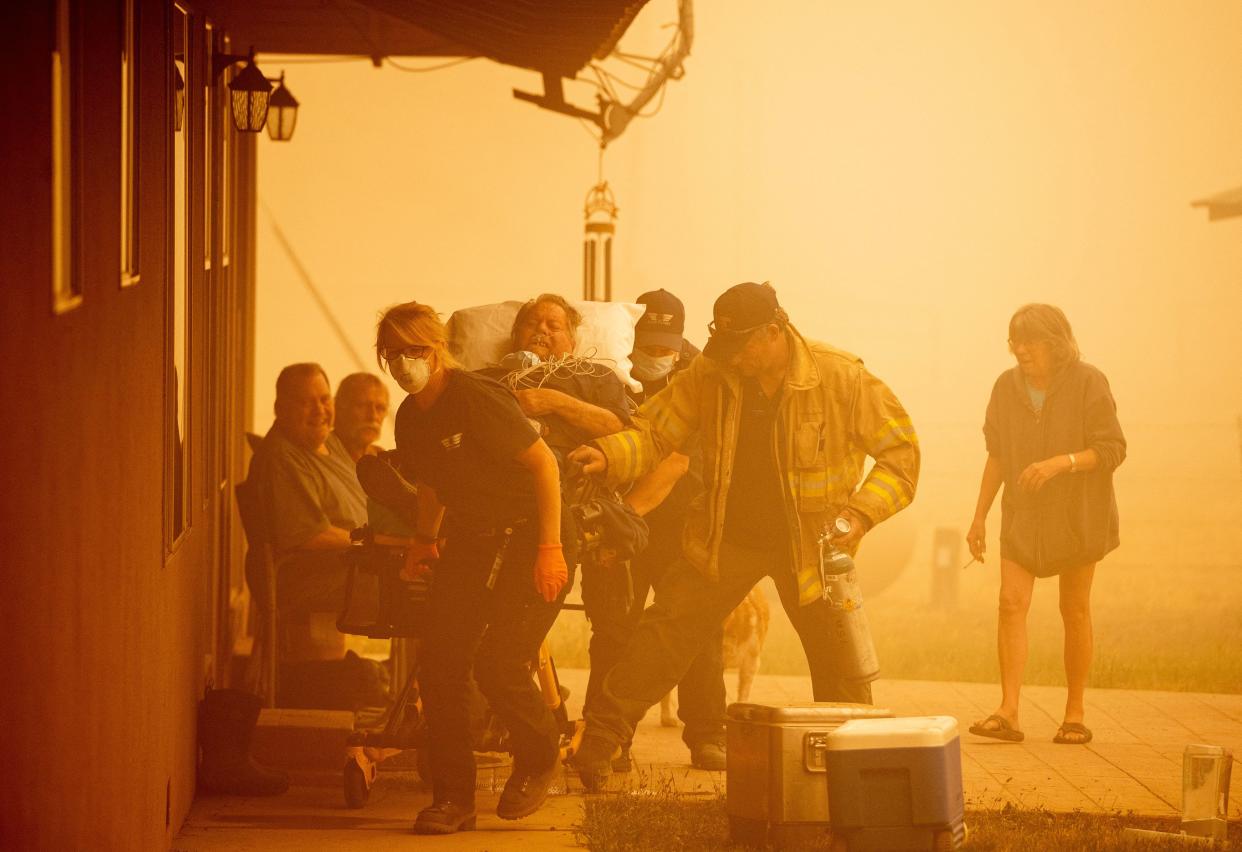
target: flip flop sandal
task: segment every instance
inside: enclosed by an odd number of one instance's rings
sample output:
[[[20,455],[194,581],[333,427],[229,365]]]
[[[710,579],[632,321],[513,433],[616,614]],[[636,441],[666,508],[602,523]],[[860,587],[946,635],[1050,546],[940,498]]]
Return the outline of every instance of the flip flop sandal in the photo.
[[[1061,744],[1084,745],[1092,741],[1093,737],[1091,730],[1081,723],[1065,722],[1060,727],[1056,735],[1053,739],[1054,743]],[[1069,737],[1074,734],[1074,738]]]
[[[1014,728],[1007,719],[994,713],[981,722],[977,722],[969,728],[969,732],[975,735],[1011,742],[1021,742],[1025,739],[1023,732]],[[991,723],[995,727],[988,727]]]

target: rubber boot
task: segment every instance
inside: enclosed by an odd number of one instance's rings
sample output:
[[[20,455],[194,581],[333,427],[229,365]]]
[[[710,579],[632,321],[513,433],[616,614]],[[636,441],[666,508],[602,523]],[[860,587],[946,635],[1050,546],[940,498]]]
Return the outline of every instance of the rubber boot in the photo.
[[[199,785],[204,791],[241,795],[278,795],[288,790],[289,780],[284,772],[262,768],[250,758],[250,745],[259,714],[261,702],[257,696],[238,690],[222,690],[210,690],[199,704],[198,737],[201,754],[199,769]]]

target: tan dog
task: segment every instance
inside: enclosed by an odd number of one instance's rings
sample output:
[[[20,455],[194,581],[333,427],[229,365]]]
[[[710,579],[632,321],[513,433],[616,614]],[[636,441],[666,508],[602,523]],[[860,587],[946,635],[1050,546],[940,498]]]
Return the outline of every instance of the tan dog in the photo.
[[[751,687],[759,666],[762,648],[765,641],[770,619],[770,607],[760,586],[755,586],[725,620],[723,624],[723,652],[724,668],[738,668],[738,684],[736,702],[748,702]],[[661,722],[663,726],[674,727],[679,724],[676,713],[675,691],[670,691],[661,701]]]

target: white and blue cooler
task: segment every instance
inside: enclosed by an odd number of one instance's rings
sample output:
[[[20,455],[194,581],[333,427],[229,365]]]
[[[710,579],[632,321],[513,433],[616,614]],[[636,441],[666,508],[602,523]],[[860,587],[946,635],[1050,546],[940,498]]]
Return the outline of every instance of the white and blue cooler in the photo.
[[[827,736],[826,753],[828,793],[833,837],[852,852],[871,850],[950,850],[959,848],[965,840],[964,809],[960,745],[956,718],[945,716],[854,720],[847,721]]]
[[[732,840],[740,844],[783,847],[817,842],[828,835],[829,821],[828,792],[824,782],[826,745],[830,732],[852,719],[891,717],[891,710],[861,704],[825,703],[769,705],[734,703],[727,708],[727,785],[726,802]]]

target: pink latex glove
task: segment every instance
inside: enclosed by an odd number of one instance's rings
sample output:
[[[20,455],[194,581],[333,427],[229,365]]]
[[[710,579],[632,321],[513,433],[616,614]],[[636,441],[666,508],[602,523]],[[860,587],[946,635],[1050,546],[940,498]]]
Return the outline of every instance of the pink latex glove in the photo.
[[[534,586],[546,602],[553,602],[568,579],[568,569],[561,544],[539,544],[533,570]]]

